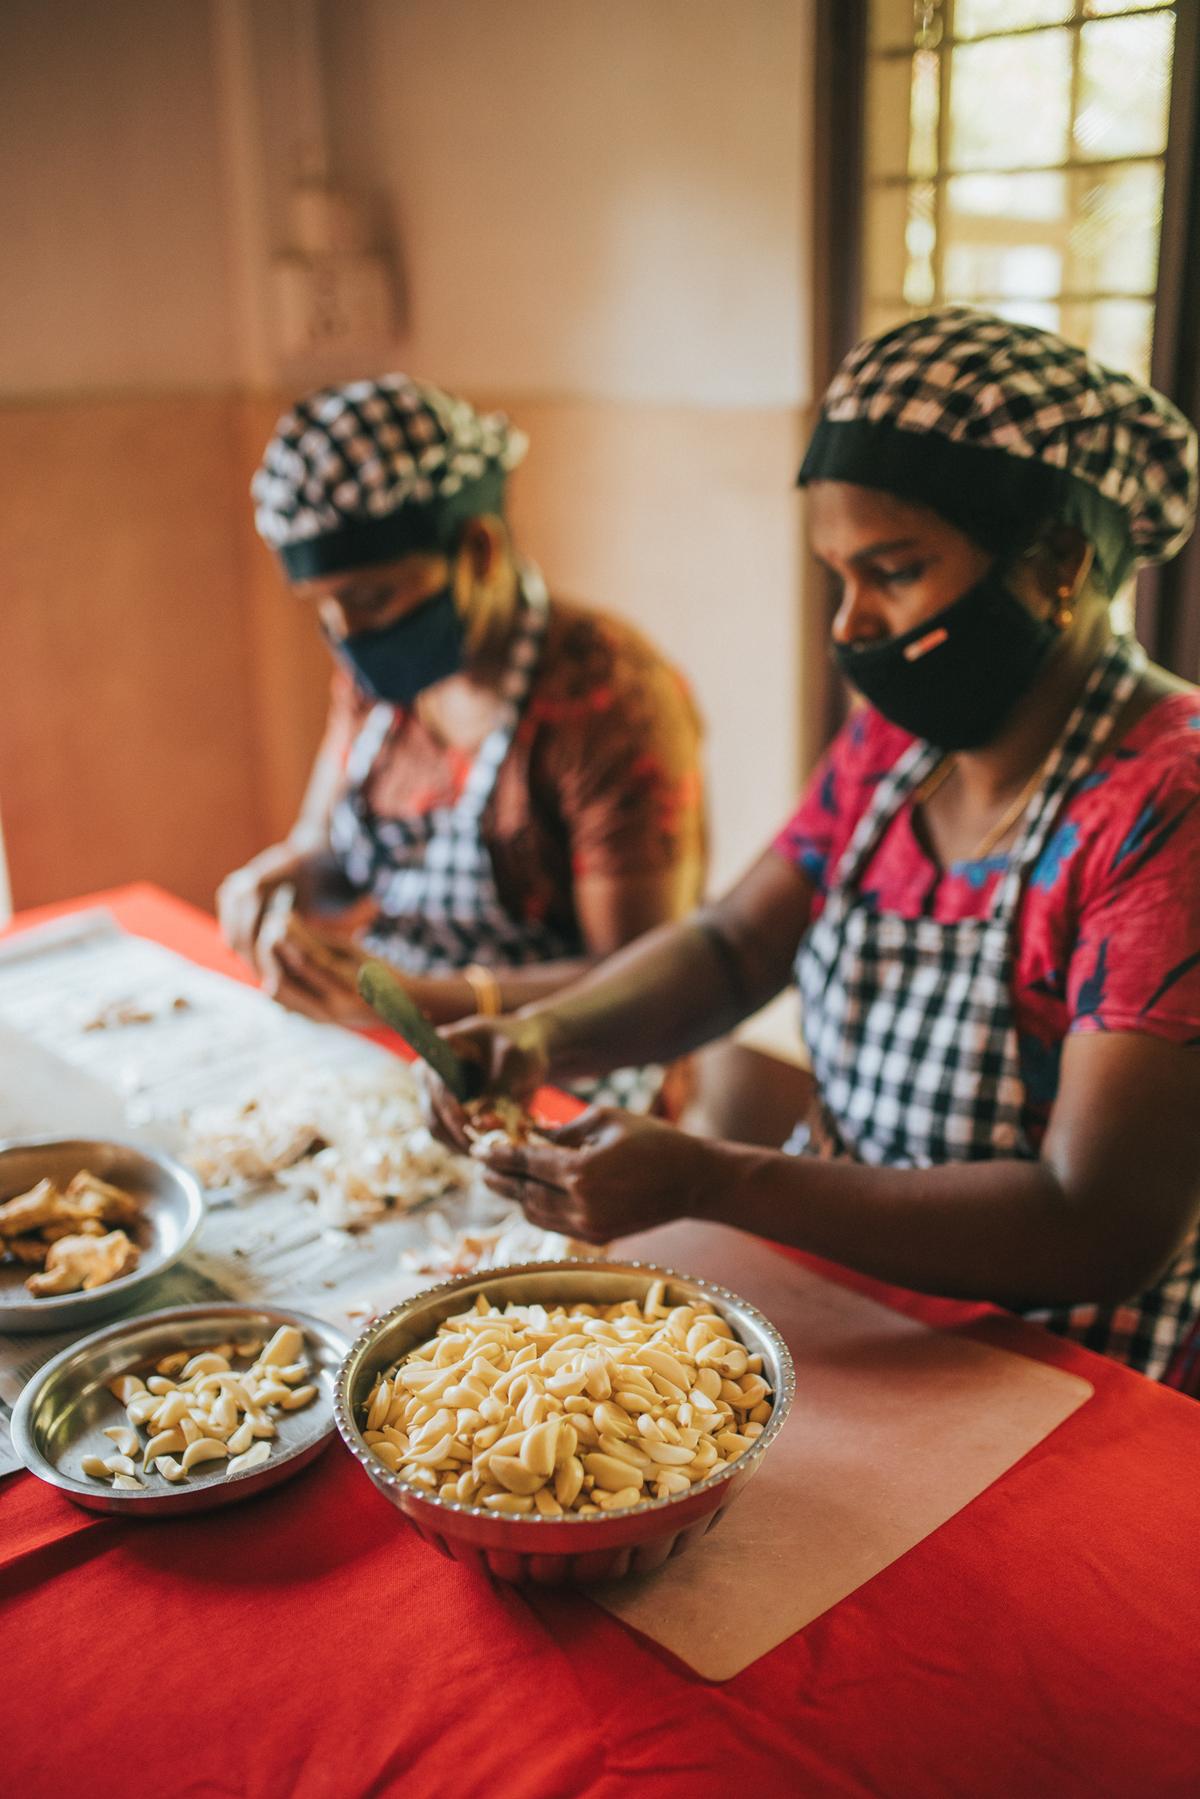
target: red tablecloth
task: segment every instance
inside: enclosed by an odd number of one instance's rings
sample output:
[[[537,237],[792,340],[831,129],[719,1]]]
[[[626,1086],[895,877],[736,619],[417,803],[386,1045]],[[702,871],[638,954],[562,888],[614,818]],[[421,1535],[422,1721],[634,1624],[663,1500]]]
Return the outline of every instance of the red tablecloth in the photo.
[[[1031,1329],[1030,1352],[1087,1376],[1095,1397],[1000,1481],[909,1554],[729,1683],[709,1686],[578,1595],[508,1591],[424,1547],[336,1444],[313,1468],[279,1490],[219,1515],[141,1525],[93,1517],[25,1475],[0,1485],[0,1788],[18,1799],[108,1798],[135,1790],[172,1799],[343,1799],[403,1793],[407,1799],[585,1799],[621,1794],[717,1799],[732,1795],[868,1795],[890,1799],[1176,1799],[1200,1794],[1200,1406]],[[211,921],[149,889],[105,896],[122,923],[215,968],[243,973],[217,941]],[[987,1310],[927,1301],[856,1280],[854,1284],[934,1323],[968,1320],[986,1335]]]

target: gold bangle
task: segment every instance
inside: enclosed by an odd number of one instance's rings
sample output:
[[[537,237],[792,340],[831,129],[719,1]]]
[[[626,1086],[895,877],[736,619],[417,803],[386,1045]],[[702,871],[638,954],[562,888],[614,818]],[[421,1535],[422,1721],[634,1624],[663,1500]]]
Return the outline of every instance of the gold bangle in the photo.
[[[503,1011],[503,1000],[500,984],[492,970],[478,964],[470,964],[460,971],[473,992],[478,1014],[486,1018],[498,1017]]]

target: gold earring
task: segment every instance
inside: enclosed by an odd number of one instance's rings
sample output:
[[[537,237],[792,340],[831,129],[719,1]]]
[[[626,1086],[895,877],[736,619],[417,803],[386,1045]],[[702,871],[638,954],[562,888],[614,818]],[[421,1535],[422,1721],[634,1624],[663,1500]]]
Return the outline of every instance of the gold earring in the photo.
[[[1066,631],[1071,625],[1073,618],[1073,607],[1071,603],[1073,595],[1073,590],[1070,584],[1064,584],[1057,591],[1058,605],[1052,616],[1052,623],[1059,631]]]

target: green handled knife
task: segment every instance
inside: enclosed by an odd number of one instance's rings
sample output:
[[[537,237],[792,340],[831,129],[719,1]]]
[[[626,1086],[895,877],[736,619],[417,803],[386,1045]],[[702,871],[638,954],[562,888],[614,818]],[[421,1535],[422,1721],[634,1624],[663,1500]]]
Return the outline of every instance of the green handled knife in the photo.
[[[434,1028],[390,969],[379,960],[367,960],[359,968],[357,983],[360,994],[383,1021],[403,1038],[413,1051],[431,1067],[460,1102],[464,1103],[479,1093],[483,1085],[482,1070],[458,1056]]]

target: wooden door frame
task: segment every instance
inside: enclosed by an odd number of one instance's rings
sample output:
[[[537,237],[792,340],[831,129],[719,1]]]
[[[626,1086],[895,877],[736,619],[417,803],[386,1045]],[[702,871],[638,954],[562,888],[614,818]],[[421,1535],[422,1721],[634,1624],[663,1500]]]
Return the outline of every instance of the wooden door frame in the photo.
[[[1178,0],[1164,187],[1161,246],[1156,294],[1151,378],[1154,385],[1176,403],[1195,424],[1200,417],[1200,227],[1200,0]],[[1196,536],[1170,564],[1145,570],[1137,582],[1137,633],[1153,658],[1188,680],[1200,683],[1200,538]]]
[[[815,33],[813,67],[813,154],[812,315],[811,358],[814,411],[841,361],[858,338],[862,282],[862,232],[865,190],[865,103],[868,31],[868,0],[815,0]],[[804,590],[810,598],[803,630],[804,666],[809,671],[802,715],[805,725],[802,752],[808,769],[846,717],[846,692],[827,660],[828,627],[837,603],[835,582],[826,569],[809,556]]]

